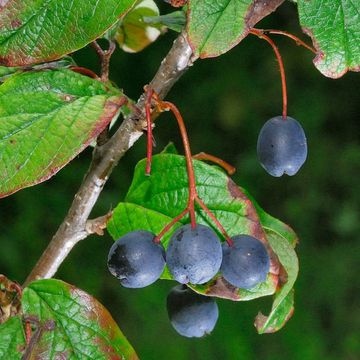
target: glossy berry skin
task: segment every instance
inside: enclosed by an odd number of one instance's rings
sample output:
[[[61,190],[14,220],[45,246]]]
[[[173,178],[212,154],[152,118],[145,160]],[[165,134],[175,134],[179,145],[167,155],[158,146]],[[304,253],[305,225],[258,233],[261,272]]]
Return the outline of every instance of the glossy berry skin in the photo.
[[[162,244],[158,244],[153,241],[155,235],[150,232],[141,230],[131,232],[118,239],[112,246],[109,252],[108,259],[108,267],[111,274],[118,278],[123,286],[129,288],[140,288],[148,286],[157,280],[163,272],[165,264],[165,252]]]
[[[231,285],[244,289],[250,289],[259,283],[265,281],[270,267],[270,259],[267,251],[264,245],[257,239],[248,235],[237,235],[232,238],[233,242],[233,246],[229,246],[226,242],[222,244],[223,252],[223,260],[221,270],[223,276]]]
[[[260,163],[269,174],[275,177],[279,177],[285,174],[292,176],[296,174],[306,160],[307,154],[307,144],[305,134],[303,128],[295,119],[288,117],[284,120],[280,115],[267,121],[262,128],[259,134],[257,145],[257,152]]]
[[[203,284],[213,278],[219,270],[222,260],[222,251],[220,242],[215,232],[210,228],[206,226],[197,224],[193,230],[190,223],[177,229],[170,239],[166,254],[166,259],[169,270],[175,280],[181,283]]]
[[[170,292],[167,298],[167,310],[172,325],[179,334],[186,337],[201,337],[210,333],[214,328],[218,318],[218,307],[214,299],[210,297],[199,295],[188,288],[184,285],[180,285],[173,288]]]

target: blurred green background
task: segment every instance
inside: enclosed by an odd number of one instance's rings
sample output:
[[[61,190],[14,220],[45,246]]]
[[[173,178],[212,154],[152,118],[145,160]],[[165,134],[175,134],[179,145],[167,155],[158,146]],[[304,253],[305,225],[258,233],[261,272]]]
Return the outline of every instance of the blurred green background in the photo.
[[[275,334],[258,336],[252,323],[258,311],[269,312],[271,299],[265,298],[249,302],[218,301],[220,315],[216,328],[210,336],[200,339],[183,339],[173,330],[168,320],[165,306],[167,293],[175,283],[160,281],[146,289],[132,290],[122,288],[107,271],[106,260],[112,241],[108,235],[90,238],[78,244],[56,276],[96,296],[110,311],[142,359],[246,359],[360,359],[360,318],[358,277],[360,253],[359,233],[360,153],[359,141],[360,74],[350,73],[337,81],[323,77],[312,64],[312,54],[297,46],[288,39],[274,36],[284,58],[288,83],[289,115],[301,121],[308,138],[309,156],[303,168],[295,177],[271,178],[260,166],[256,157],[257,134],[266,119],[281,114],[281,97],[279,71],[272,50],[265,42],[250,36],[234,49],[221,57],[197,62],[177,84],[168,97],[178,105],[187,123],[193,153],[205,151],[223,158],[238,168],[233,180],[249,190],[266,211],[291,225],[301,238],[297,250],[300,261],[300,273],[296,285],[296,306],[294,316],[282,330]],[[88,149],[73,161],[55,177],[41,185],[26,189],[0,201],[0,243],[1,249],[0,272],[19,282],[23,281],[60,224],[90,162],[92,151]],[[127,54],[117,51],[111,64],[111,78],[124,88],[126,94],[135,99],[141,94],[143,85],[150,81],[176,35],[168,33],[140,54]],[[144,136],[126,155],[114,172],[92,215],[102,215],[122,200],[131,181],[134,166],[145,154]],[[286,29],[304,38],[299,28],[295,5],[287,3],[258,26]],[[181,149],[181,143],[175,121],[165,113],[158,119],[155,134],[158,152],[171,140]],[[92,49],[85,49],[74,55],[78,64],[98,70],[97,59]],[[167,13],[172,9],[164,4],[163,8]]]

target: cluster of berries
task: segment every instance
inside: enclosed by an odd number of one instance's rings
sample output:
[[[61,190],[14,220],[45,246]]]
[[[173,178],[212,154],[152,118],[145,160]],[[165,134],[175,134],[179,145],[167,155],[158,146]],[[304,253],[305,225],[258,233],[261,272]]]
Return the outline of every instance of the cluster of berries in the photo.
[[[230,245],[226,242],[221,245],[216,233],[209,227],[198,224],[193,229],[190,223],[182,226],[175,231],[170,240],[166,253],[162,244],[156,240],[155,234],[142,230],[130,232],[116,241],[111,248],[108,257],[108,268],[113,275],[118,278],[124,287],[133,288],[139,288],[147,286],[153,283],[161,276],[166,263],[174,279],[183,284],[202,284],[210,280],[220,271],[225,279],[235,287],[249,289],[261,282],[265,281],[270,265],[269,255],[264,245],[254,237],[246,235],[240,235],[232,237]],[[185,285],[173,287],[168,296],[167,307],[170,320],[177,333],[187,337],[200,337],[212,332],[218,317],[218,308],[215,299],[197,294],[185,286]]]
[[[166,263],[171,274],[175,280],[182,284],[203,284],[209,281],[220,271],[225,279],[233,286],[245,289],[249,289],[261,282],[265,281],[270,265],[269,255],[264,245],[257,239],[248,235],[242,235],[234,236],[231,243],[224,242],[222,246],[215,232],[209,227],[198,224],[193,229],[190,223],[182,226],[175,231],[170,240],[166,253],[162,244],[156,241],[156,237],[153,233],[141,230],[130,232],[116,241],[111,248],[108,257],[108,266],[111,273],[118,278],[123,286],[130,288],[140,288],[150,285],[160,278]]]

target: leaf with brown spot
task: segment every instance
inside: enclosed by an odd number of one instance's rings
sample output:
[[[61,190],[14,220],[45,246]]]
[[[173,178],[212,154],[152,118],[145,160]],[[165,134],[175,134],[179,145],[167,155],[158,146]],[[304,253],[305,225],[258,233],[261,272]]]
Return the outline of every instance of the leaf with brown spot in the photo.
[[[60,70],[45,70],[21,73],[13,75],[0,86],[0,198],[9,195],[18,190],[44,181],[54,175],[94,140],[98,135],[118,114],[125,100],[121,91],[111,85],[96,80],[67,69]]]
[[[51,321],[54,326],[43,331],[37,342],[32,349],[31,355],[38,359],[62,358],[71,359],[120,359],[137,359],[137,355],[107,310],[94,298],[85,292],[59,280],[50,279],[36,281],[28,285],[24,290],[22,303],[24,314],[38,319],[40,326],[47,324]]]
[[[342,76],[348,71],[360,71],[360,49],[359,45],[360,41],[360,2],[347,0],[297,0],[300,23],[305,33],[310,36],[317,51],[317,55],[313,61],[318,70],[327,77],[338,78]]]
[[[269,315],[265,316],[261,313],[256,317],[255,326],[259,334],[266,333],[275,332],[282,328],[292,315],[294,311],[294,300],[293,287],[298,274],[298,262],[296,254],[292,246],[285,237],[281,236],[278,232],[267,229],[267,237],[271,246],[276,254],[286,274],[284,282],[280,281],[274,297],[272,308]]]

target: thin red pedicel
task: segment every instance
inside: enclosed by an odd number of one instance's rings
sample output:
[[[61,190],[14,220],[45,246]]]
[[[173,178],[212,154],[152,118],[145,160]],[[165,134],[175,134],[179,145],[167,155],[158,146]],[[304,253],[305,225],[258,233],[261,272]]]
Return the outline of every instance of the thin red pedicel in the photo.
[[[257,36],[262,39],[266,40],[272,47],[278,60],[281,77],[282,88],[283,108],[282,116],[284,120],[286,120],[287,114],[287,98],[286,79],[285,72],[283,63],[281,55],[277,47],[273,41],[266,35],[260,30],[256,29],[252,29],[251,28],[250,33]]]

